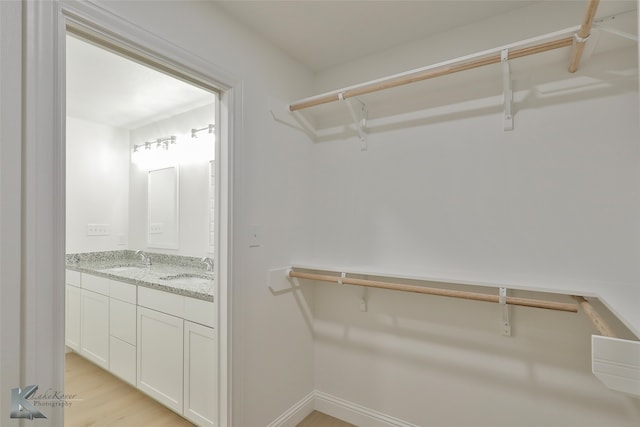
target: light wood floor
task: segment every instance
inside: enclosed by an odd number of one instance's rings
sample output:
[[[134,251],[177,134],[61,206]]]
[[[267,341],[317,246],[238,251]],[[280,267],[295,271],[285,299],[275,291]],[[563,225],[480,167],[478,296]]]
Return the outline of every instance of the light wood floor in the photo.
[[[65,427],[139,427],[143,426],[156,427],[170,427],[193,426],[192,424],[130,385],[74,353],[68,353],[66,357],[65,380],[65,395],[76,394],[81,401],[73,401],[71,405],[65,409]]]
[[[358,427],[343,421],[338,419],[317,411],[314,411],[309,415],[300,423],[295,427]]]
[[[133,387],[75,353],[68,353],[66,357],[65,378],[65,395],[75,394],[78,400],[72,402],[70,406],[64,409],[65,427],[170,427],[195,426],[189,422]],[[353,425],[314,410],[296,427],[357,427]]]

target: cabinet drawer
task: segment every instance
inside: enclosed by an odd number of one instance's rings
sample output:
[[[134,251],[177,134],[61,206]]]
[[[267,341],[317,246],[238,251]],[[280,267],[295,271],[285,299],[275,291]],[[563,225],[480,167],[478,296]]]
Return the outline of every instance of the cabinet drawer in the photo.
[[[104,295],[109,296],[109,285],[110,279],[103,277],[82,273],[82,277],[81,281],[83,289],[85,289]]]
[[[207,326],[214,327],[216,315],[215,310],[215,304],[211,302],[189,297],[185,297],[184,319]]]
[[[138,286],[132,284],[121,282],[114,280],[110,280],[110,297],[133,304],[136,304],[136,287]]]
[[[136,385],[136,347],[115,337],[111,336],[110,339],[110,371],[127,382],[134,386]]]
[[[118,338],[132,345],[136,345],[136,306],[125,302],[114,299],[110,299],[110,314],[109,319],[110,331],[110,335]]]
[[[138,305],[175,316],[177,317],[184,318],[185,297],[184,296],[143,287],[138,287]]]
[[[65,283],[71,285],[78,287],[81,287],[81,273],[76,271],[70,270],[66,269],[68,270],[65,270]]]

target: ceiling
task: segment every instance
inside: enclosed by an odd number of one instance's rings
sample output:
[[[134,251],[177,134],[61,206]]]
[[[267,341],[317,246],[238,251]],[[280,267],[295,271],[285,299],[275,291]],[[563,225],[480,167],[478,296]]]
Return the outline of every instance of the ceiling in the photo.
[[[314,72],[320,72],[344,63],[428,37],[432,35],[480,21],[539,3],[574,2],[577,10],[586,11],[588,0],[549,0],[537,1],[515,0],[209,0],[236,20],[250,28],[262,38],[266,39]],[[602,0],[599,5],[597,16],[601,17],[637,9],[637,0]],[[579,15],[573,25],[578,25],[583,15]]]
[[[540,2],[522,0],[496,1],[474,0],[449,0],[445,1],[425,0],[406,1],[402,0],[295,0],[285,1],[263,0],[208,0],[262,38],[267,40],[313,71],[319,72],[350,61],[428,37],[433,34],[482,20]],[[67,115],[130,129],[215,101],[210,93],[70,36],[67,40]],[[637,7],[636,1],[602,1],[598,14],[615,6],[622,11]],[[632,15],[632,27],[638,20]],[[587,0],[580,0],[580,4],[587,5]]]
[[[67,115],[108,125],[128,129],[134,129],[147,124],[194,108],[215,102],[215,95],[177,79],[73,37],[67,36],[66,51],[67,58],[66,67],[66,101]]]
[[[215,4],[240,22],[246,25],[313,71],[318,72],[349,61],[427,37],[433,34],[465,25],[536,3],[536,1],[513,0],[509,1],[459,0],[436,1],[432,0],[392,1],[353,0],[349,1],[321,0],[274,1],[270,0],[242,0],[228,1],[212,0]]]
[[[534,3],[533,1],[458,1],[365,1],[302,0],[284,1],[230,1],[208,0],[312,70],[320,71],[353,59],[409,42],[457,26],[463,25]],[[67,115],[121,128],[133,129],[175,114],[213,102],[210,93],[69,35],[67,41]]]

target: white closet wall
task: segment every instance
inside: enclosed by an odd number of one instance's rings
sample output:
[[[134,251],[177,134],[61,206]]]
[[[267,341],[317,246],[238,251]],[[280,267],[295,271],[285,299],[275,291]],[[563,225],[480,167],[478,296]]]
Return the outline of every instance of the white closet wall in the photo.
[[[266,270],[274,265],[288,265],[293,254],[304,252],[309,238],[307,226],[310,211],[308,190],[311,186],[310,162],[311,147],[299,132],[274,124],[268,109],[268,96],[284,99],[292,99],[306,95],[311,85],[312,74],[208,2],[154,2],[151,8],[147,2],[121,2],[99,1],[101,6],[144,29],[160,35],[175,45],[209,61],[214,75],[220,70],[236,79],[243,104],[243,116],[234,118],[242,123],[240,134],[234,135],[233,160],[234,198],[233,227],[234,234],[232,276],[233,326],[233,425],[249,427],[266,425],[313,389],[312,334],[293,295],[275,299],[266,287]],[[250,248],[247,242],[250,224],[261,225],[264,231],[260,247]]]
[[[362,152],[355,132],[324,138],[314,145],[314,257],[296,260],[301,264],[370,267],[374,270],[547,289],[558,292],[580,289],[587,293],[609,293],[633,300],[640,297],[638,257],[640,198],[637,47],[633,45],[590,57],[575,75],[567,74],[568,56],[557,52],[513,63],[515,130],[503,132],[500,67],[490,67],[364,97],[372,120],[412,112],[412,120],[388,120],[386,124],[369,128],[368,151]],[[591,374],[590,335],[596,332],[584,315],[513,308],[513,337],[501,337],[499,326],[500,312],[496,305],[369,289],[367,313],[359,311],[360,289],[317,283],[314,288],[315,376],[317,390],[421,426],[557,425],[561,426],[636,425],[640,420],[638,401],[607,389]],[[497,18],[330,70],[318,76],[316,94],[576,24],[584,10],[581,1],[575,11],[570,4],[556,5],[557,14],[543,12],[540,5],[511,13],[512,20]],[[350,124],[350,116],[345,107],[318,107],[315,114],[319,129]]]
[[[589,322],[575,315],[514,309],[512,339],[499,335],[497,306],[380,291],[370,293],[369,313],[358,311],[358,291],[321,285],[304,286],[303,291],[273,296],[266,286],[266,270],[296,262],[319,261],[425,269],[430,272],[540,285],[542,280],[558,288],[586,280],[595,287],[615,281],[621,284],[638,277],[626,261],[633,257],[637,213],[637,75],[633,87],[625,77],[638,63],[628,50],[586,65],[576,77],[590,73],[607,80],[606,87],[577,96],[562,85],[551,100],[539,87],[568,78],[561,63],[536,71],[525,68],[515,78],[515,131],[505,134],[501,127],[500,77],[490,70],[437,82],[432,96],[389,103],[372,113],[380,116],[421,108],[434,110],[423,120],[370,132],[369,152],[363,153],[354,137],[327,140],[311,145],[303,133],[274,122],[268,111],[269,96],[288,101],[310,95],[314,76],[210,4],[191,2],[187,8],[175,2],[157,2],[152,9],[140,2],[99,2],[103,7],[214,63],[243,82],[243,132],[235,137],[234,158],[233,372],[234,426],[265,426],[315,389],[420,425],[550,425],[636,425],[640,419],[637,402],[603,388],[589,373]],[[491,21],[483,34],[478,25],[446,41],[431,58],[429,44],[405,46],[382,62],[367,58],[318,75],[317,92],[426,64],[576,24],[582,13],[582,2],[573,10],[572,2],[559,2],[555,14],[520,13],[518,21]],[[249,232],[254,224],[262,227],[260,247],[249,248]],[[317,122],[337,123],[330,113]],[[178,15],[190,28],[174,24]],[[611,70],[608,64],[622,64],[623,68]],[[455,90],[437,92],[442,85]]]

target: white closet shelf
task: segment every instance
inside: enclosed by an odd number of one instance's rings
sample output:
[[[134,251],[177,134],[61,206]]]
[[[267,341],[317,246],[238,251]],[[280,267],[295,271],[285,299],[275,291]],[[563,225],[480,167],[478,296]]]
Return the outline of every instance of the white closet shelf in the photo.
[[[375,288],[467,299],[497,303],[501,305],[502,318],[500,323],[503,335],[511,336],[511,327],[509,317],[509,305],[516,305],[576,313],[579,304],[600,335],[592,335],[592,371],[608,388],[640,397],[640,363],[637,357],[640,352],[640,341],[617,338],[613,331],[591,303],[583,295],[588,293],[590,298],[599,298],[638,337],[637,323],[639,319],[635,305],[636,299],[630,300],[631,294],[621,299],[627,302],[620,305],[620,295],[608,302],[599,296],[589,292],[567,292],[578,304],[526,298],[516,298],[507,296],[507,287],[503,285],[464,280],[455,280],[416,274],[392,274],[388,272],[366,268],[339,268],[328,266],[297,264],[292,266],[269,271],[269,287],[274,294],[295,290],[297,279],[334,283],[339,286],[350,285],[363,288],[360,304],[360,311],[367,311],[367,288]],[[436,284],[463,285],[499,288],[499,294],[482,293],[434,287]],[[536,292],[563,294],[563,291],[539,288],[509,286],[513,288]],[[387,279],[401,280],[406,279],[428,282],[428,286],[393,282]],[[379,280],[369,280],[372,276]],[[625,319],[622,315],[632,315]]]
[[[421,81],[469,70],[502,62],[502,51],[507,51],[509,60],[516,59],[573,45],[574,39],[572,35],[581,27],[575,26],[566,29],[529,39],[460,57],[404,72],[358,84],[292,102],[289,106],[290,111],[296,111],[332,102],[346,100],[350,98]]]
[[[350,98],[370,93],[416,82],[472,69],[501,62],[507,60],[520,58],[564,47],[573,46],[569,68],[569,72],[574,73],[577,69],[581,58],[595,18],[599,0],[589,0],[585,14],[581,25],[554,32],[465,56],[382,78],[332,91],[293,102],[288,106],[291,112],[331,102],[346,100]]]
[[[367,150],[367,128],[376,127],[378,119],[368,122],[368,108],[358,97],[367,94],[451,74],[483,67],[489,65],[502,63],[504,116],[503,121],[503,130],[513,130],[513,118],[510,61],[516,59],[564,48],[570,48],[568,72],[575,72],[584,53],[585,58],[592,53],[592,49],[585,50],[589,40],[593,40],[591,29],[595,27],[624,38],[634,39],[634,35],[600,25],[605,21],[628,12],[624,12],[595,20],[599,0],[589,0],[586,9],[582,24],[517,42],[478,52],[419,68],[354,85],[298,100],[288,104],[271,102],[271,112],[275,120],[304,131],[313,142],[334,134],[324,129],[318,130],[299,111],[309,108],[338,101],[347,106],[353,129],[357,134],[362,144],[362,150]],[[594,48],[595,43],[589,45]]]
[[[613,337],[613,332],[588,300],[596,299],[603,303],[633,334],[640,338],[640,315],[635,304],[640,290],[633,288],[622,288],[610,289],[604,294],[600,290],[535,286],[506,283],[488,282],[431,275],[420,272],[409,272],[399,273],[368,266],[343,266],[299,263],[289,266],[271,270],[267,279],[268,285],[273,293],[290,291],[292,287],[291,279],[297,276],[316,280],[360,286],[368,286],[367,280],[372,277],[387,282],[391,280],[408,280],[424,282],[425,286],[415,286],[426,289],[425,293],[446,296],[456,296],[429,291],[438,284],[455,286],[459,285],[483,288],[506,289],[569,296],[578,303],[561,303],[556,307],[539,307],[576,313],[579,304],[601,334]],[[500,302],[497,291],[495,294],[486,294],[481,301]],[[417,292],[414,288],[401,289],[391,285],[390,289],[412,292]],[[368,279],[356,279],[347,276],[363,276]],[[537,306],[529,302],[514,305]],[[382,288],[377,282],[371,287]],[[315,279],[307,274],[319,276]]]
[[[450,288],[440,288],[436,285],[459,285],[497,289],[515,289],[534,292],[540,292],[566,295],[558,291],[535,289],[528,287],[519,287],[510,285],[464,280],[456,280],[448,278],[414,274],[398,274],[367,268],[339,268],[324,266],[295,265],[284,272],[288,277],[315,280],[337,283],[418,293],[498,303],[502,302],[499,293],[491,294],[484,292],[472,292],[465,290],[458,290]],[[506,304],[542,308],[561,311],[578,312],[577,304],[573,303],[510,297],[506,296]],[[396,283],[389,281],[393,279],[403,281],[409,280],[422,282],[426,285],[417,285],[402,283]],[[367,279],[357,278],[352,276],[363,276]],[[374,277],[379,280],[369,280],[370,277]]]

